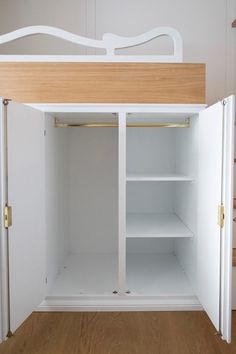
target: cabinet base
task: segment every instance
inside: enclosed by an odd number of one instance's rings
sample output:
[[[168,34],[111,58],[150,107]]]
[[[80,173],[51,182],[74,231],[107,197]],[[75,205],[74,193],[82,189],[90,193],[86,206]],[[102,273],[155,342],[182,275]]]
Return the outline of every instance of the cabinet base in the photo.
[[[116,295],[114,296],[100,296],[58,297],[48,297],[38,306],[37,310],[40,311],[101,311],[188,311],[203,310],[203,309],[197,298],[193,296],[157,296],[159,297],[152,296],[148,297],[132,295],[122,296]]]

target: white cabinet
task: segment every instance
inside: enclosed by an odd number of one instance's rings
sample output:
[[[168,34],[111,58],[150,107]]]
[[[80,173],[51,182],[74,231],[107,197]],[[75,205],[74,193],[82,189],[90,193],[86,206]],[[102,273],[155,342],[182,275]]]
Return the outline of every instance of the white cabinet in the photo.
[[[200,105],[112,105],[35,105],[29,106],[11,102],[2,106],[1,121],[1,185],[2,191],[1,216],[7,203],[12,207],[13,223],[7,230],[1,222],[2,264],[2,316],[4,337],[8,330],[14,331],[33,310],[138,310],[186,310],[205,309],[216,328],[228,342],[231,336],[231,320],[232,226],[234,97],[232,96],[206,109]],[[224,209],[223,214],[217,212]]]

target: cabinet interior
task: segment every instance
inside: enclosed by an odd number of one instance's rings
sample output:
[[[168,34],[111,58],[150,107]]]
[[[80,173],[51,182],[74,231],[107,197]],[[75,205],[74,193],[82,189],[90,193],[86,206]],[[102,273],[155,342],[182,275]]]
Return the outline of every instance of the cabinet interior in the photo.
[[[46,215],[47,235],[47,266],[49,294],[64,295],[96,294],[111,293],[117,288],[118,264],[118,130],[114,128],[70,128],[60,129],[54,127],[54,115],[46,115],[46,201],[47,211]],[[85,116],[87,122],[105,121],[111,117],[105,114],[89,115],[83,114],[80,119],[75,119],[81,115],[66,114],[66,119],[70,119],[70,122],[82,122]]]
[[[119,248],[118,205],[119,183],[118,177],[119,149],[118,129],[114,127],[85,128],[81,127],[55,128],[54,119],[72,124],[85,123],[111,123],[118,124],[118,116],[110,113],[46,113],[46,219],[47,241],[47,268],[48,296],[111,295],[119,290],[118,272],[120,252]],[[196,293],[197,239],[197,116],[191,116],[189,128],[126,128],[126,204],[126,247],[125,258],[127,292],[130,296],[135,295],[166,296],[192,296]],[[127,122],[149,123],[166,122],[186,123],[187,114],[127,114]]]

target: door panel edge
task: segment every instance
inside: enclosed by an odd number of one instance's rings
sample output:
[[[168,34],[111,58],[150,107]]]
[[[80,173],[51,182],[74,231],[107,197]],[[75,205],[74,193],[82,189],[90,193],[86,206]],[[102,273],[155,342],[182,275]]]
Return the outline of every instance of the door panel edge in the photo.
[[[4,221],[3,216],[4,212],[4,208],[7,201],[7,177],[6,154],[6,107],[4,104],[4,98],[0,97],[0,214],[1,212],[0,221],[0,247],[1,251],[0,256],[1,260],[0,265],[1,269],[0,274],[1,281],[0,286],[1,290],[0,295],[1,302],[0,311],[0,341],[6,340],[9,329],[9,299],[8,264],[8,249],[7,242],[8,234],[7,230],[4,226]]]
[[[225,208],[224,225],[221,236],[221,313],[220,330],[222,334],[222,339],[226,340],[228,343],[231,342],[231,331],[232,309],[232,244],[233,222],[233,184],[234,162],[234,132],[235,100],[235,96],[230,96],[223,100],[224,110],[224,134],[223,157],[223,175],[222,196],[222,200]]]

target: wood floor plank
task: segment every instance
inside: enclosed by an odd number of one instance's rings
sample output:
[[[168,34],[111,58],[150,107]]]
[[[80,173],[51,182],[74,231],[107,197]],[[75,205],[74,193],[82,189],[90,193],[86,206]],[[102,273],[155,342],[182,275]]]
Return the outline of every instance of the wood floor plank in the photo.
[[[236,267],[236,248],[234,248],[233,251],[233,267]]]
[[[10,339],[0,345],[0,354],[231,354],[236,353],[236,312],[233,313],[233,340],[229,346],[216,335],[213,326],[204,312],[132,312],[68,313],[39,313],[35,312],[29,317]]]

